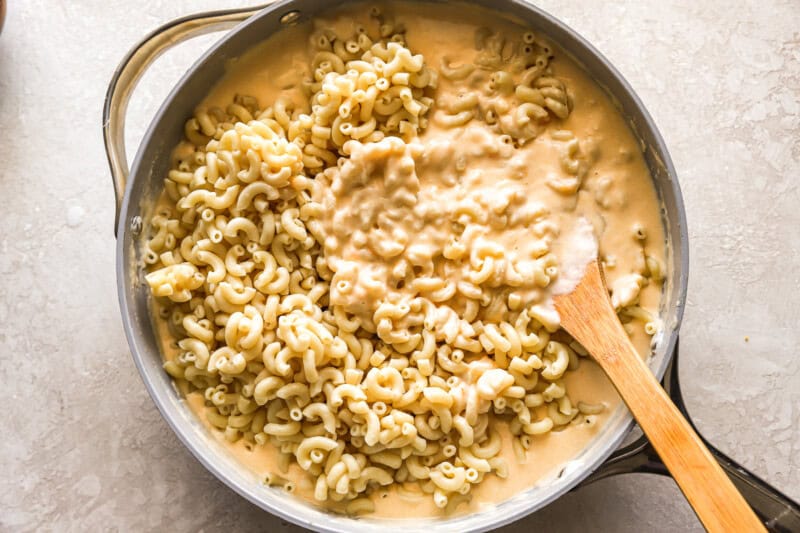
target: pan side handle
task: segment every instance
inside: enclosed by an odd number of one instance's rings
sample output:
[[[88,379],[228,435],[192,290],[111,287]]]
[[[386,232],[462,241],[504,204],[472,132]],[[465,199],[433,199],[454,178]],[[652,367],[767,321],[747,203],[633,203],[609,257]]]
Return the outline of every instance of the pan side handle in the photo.
[[[141,77],[150,65],[163,53],[178,44],[191,38],[214,32],[227,30],[251,16],[269,4],[252,7],[200,13],[176,19],[163,25],[145,37],[128,52],[116,69],[110,81],[106,94],[103,111],[102,127],[105,147],[115,192],[116,209],[114,230],[116,234],[119,217],[129,171],[126,155],[124,137],[126,112],[130,97]]]
[[[800,505],[743,467],[716,448],[700,435],[707,447],[767,529],[779,533],[791,533],[800,531]],[[607,477],[635,472],[657,474],[669,476],[669,473],[656,452],[644,435],[635,441],[615,451],[609,459],[579,485],[583,486]],[[664,380],[664,386],[675,404],[692,426],[697,431],[689,415],[682,397],[678,376],[678,349],[677,345]]]

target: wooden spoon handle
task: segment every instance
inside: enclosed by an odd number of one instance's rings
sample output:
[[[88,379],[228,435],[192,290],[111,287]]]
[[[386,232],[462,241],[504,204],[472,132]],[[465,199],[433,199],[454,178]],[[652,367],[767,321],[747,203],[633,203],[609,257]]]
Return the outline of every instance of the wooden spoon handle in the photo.
[[[561,315],[563,327],[587,349],[607,374],[707,530],[713,533],[726,532],[765,531],[764,527],[698,436],[678,410],[639,355],[622,327],[610,302],[597,262],[593,262],[581,283],[569,297],[556,299],[556,307]],[[591,286],[593,281],[599,284],[601,290],[599,294]],[[579,293],[586,290],[584,302]]]
[[[695,432],[676,407],[628,341],[626,346],[618,349],[629,349],[636,360],[636,364],[619,364],[620,359],[608,358],[601,365],[609,375],[640,426],[669,470],[707,530],[711,532],[748,531],[765,531],[761,523]]]

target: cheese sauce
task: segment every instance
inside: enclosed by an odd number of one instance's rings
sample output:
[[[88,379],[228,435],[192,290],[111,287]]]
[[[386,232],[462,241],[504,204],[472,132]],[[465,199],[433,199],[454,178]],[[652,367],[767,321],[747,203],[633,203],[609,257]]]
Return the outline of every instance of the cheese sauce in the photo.
[[[552,243],[553,252],[559,259],[587,251],[586,242],[596,237],[609,286],[614,288],[615,303],[634,301],[632,283],[640,284],[646,254],[664,264],[665,242],[657,197],[637,141],[620,113],[596,83],[556,47],[551,65],[554,75],[566,84],[574,106],[570,114],[524,145],[515,148],[496,146],[498,136],[474,121],[458,129],[439,127],[434,120],[415,142],[422,146],[416,169],[419,180],[419,201],[441,209],[469,193],[507,204],[509,196],[518,199],[519,208],[547,210],[549,219],[561,229],[561,236]],[[525,489],[554,477],[564,464],[589,445],[621,403],[618,396],[597,365],[583,357],[577,370],[568,372],[565,379],[573,405],[580,401],[607,406],[603,412],[533,439],[525,464],[519,464],[512,450],[508,429],[500,427],[504,442],[502,454],[510,468],[506,480],[491,474],[472,490],[470,503],[460,505],[455,512],[466,512],[507,499]],[[225,106],[237,94],[256,96],[263,106],[272,103],[285,88],[297,85],[309,62],[308,41],[313,23],[306,23],[283,31],[229,64],[229,71],[200,107]],[[487,25],[494,31],[519,33],[519,26],[475,8],[390,4],[396,20],[407,28],[407,46],[435,69],[445,59],[453,66],[473,61],[474,37],[476,28]],[[241,463],[259,477],[278,472],[275,450],[269,444],[259,447],[241,440],[230,444],[206,422],[202,393],[192,392],[186,395],[188,405],[208,427],[210,436],[220,441]],[[393,485],[374,494],[375,515],[387,517],[442,516],[445,512],[435,506],[430,496],[410,487]],[[588,170],[576,194],[565,194],[548,184],[566,177],[560,162],[561,143],[548,134],[556,130],[569,130],[579,141]],[[526,228],[512,230],[490,230],[484,237],[523,257],[535,242]],[[366,7],[347,9],[313,22],[314,27],[331,27],[340,34],[351,34]],[[371,200],[381,209],[383,185],[377,182],[365,190],[357,191],[333,207],[345,213]],[[284,476],[296,482],[296,494],[314,504],[312,480],[294,463]],[[638,304],[657,316],[662,289],[656,282],[640,288]],[[631,339],[643,358],[650,354],[650,336],[644,332],[642,321],[631,321]],[[435,220],[419,232],[430,246],[441,247],[448,236]],[[561,288],[577,280],[566,259],[561,259]],[[166,359],[176,357],[163,321],[159,324]],[[461,180],[451,181],[448,168],[466,160],[468,169]],[[529,293],[524,302],[546,304],[546,296]],[[636,241],[635,228],[647,228],[646,241]],[[446,91],[450,82],[441,79],[439,91]],[[441,162],[435,158],[440,147],[445,153]],[[579,220],[591,222],[589,234]]]

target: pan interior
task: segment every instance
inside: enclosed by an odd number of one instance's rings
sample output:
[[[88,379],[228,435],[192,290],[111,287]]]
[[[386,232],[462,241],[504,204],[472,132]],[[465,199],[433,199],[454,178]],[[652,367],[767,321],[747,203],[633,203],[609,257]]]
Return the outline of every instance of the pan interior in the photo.
[[[119,295],[124,324],[135,362],[152,397],[165,418],[184,443],[206,467],[232,488],[263,509],[304,526],[323,531],[373,531],[377,527],[397,527],[397,521],[363,518],[355,520],[326,513],[276,489],[269,489],[222,450],[221,445],[206,437],[206,431],[189,410],[161,366],[161,357],[148,310],[148,288],[143,282],[135,236],[130,229],[135,216],[146,220],[170,163],[170,152],[182,136],[184,120],[226,71],[226,64],[283,27],[281,20],[309,19],[325,10],[328,3],[321,0],[285,0],[272,5],[236,28],[204,55],[175,87],[157,114],[144,138],[133,165],[120,218],[117,266]],[[682,315],[687,279],[687,239],[683,208],[675,172],[668,153],[652,120],[630,87],[609,63],[585,41],[571,30],[534,6],[513,0],[475,0],[472,4],[485,7],[539,29],[584,68],[611,96],[640,140],[659,197],[667,240],[668,281],[664,288],[661,315],[665,325],[649,364],[658,377],[662,377],[677,339],[677,331]],[[633,423],[623,408],[615,412],[593,444],[566,465],[555,479],[531,488],[502,503],[477,513],[445,520],[411,519],[402,522],[407,531],[482,530],[500,526],[540,508],[566,492],[601,464],[620,443]]]

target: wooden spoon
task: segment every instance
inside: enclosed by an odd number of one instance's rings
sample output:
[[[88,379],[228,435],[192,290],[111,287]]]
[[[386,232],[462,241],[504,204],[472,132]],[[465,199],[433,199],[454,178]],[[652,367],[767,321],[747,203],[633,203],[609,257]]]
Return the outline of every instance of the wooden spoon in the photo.
[[[700,439],[672,402],[635,349],[622,326],[610,301],[602,269],[595,257],[587,266],[583,278],[571,292],[554,296],[554,303],[561,319],[561,326],[586,348],[608,376],[686,497],[706,529],[711,533],[726,532],[765,531],[764,527]]]

